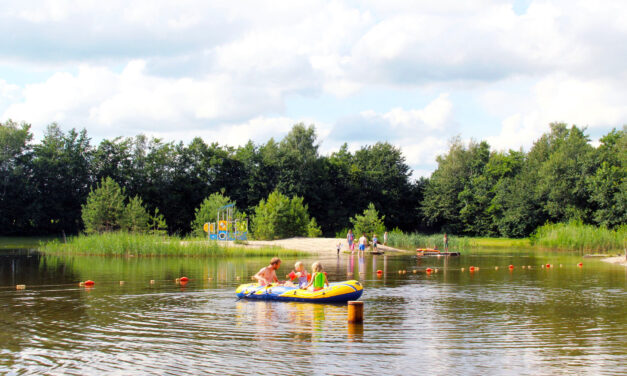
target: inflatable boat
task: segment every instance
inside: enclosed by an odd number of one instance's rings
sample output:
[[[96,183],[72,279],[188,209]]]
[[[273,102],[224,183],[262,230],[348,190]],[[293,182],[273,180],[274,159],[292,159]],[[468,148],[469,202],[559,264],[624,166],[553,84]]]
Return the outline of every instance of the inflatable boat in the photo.
[[[328,287],[314,292],[293,287],[272,284],[265,286],[260,286],[254,283],[240,285],[236,290],[236,294],[238,298],[264,300],[322,303],[344,303],[352,300],[356,300],[363,294],[363,288],[359,281],[353,280],[331,283]]]

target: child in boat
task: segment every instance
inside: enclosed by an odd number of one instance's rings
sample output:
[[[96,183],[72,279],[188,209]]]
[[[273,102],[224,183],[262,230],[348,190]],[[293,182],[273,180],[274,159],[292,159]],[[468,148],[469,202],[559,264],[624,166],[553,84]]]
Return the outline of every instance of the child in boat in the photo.
[[[298,287],[302,289],[306,288],[308,284],[309,280],[309,276],[302,262],[298,261],[297,260],[294,267],[294,271],[289,275],[292,276],[292,275],[297,279],[298,283]],[[296,285],[290,282],[286,282],[286,285],[293,286],[295,287]]]
[[[322,290],[326,285],[328,288],[329,284],[326,275],[320,262],[314,262],[312,265],[312,276],[311,281],[307,284],[306,288],[311,291],[315,291]]]

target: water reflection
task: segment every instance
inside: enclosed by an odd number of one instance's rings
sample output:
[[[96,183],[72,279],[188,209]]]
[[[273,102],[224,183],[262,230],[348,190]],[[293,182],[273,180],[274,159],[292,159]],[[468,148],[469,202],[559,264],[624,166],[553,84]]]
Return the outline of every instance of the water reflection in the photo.
[[[466,254],[458,258],[420,258],[408,256],[361,256],[349,253],[320,258],[333,282],[357,276],[364,285],[365,324],[348,325],[345,306],[236,300],[233,289],[268,262],[267,258],[225,259],[194,259],[152,258],[140,259],[62,258],[21,255],[13,261],[6,255],[0,269],[0,374],[178,373],[261,374],[289,373],[367,374],[376,369],[391,373],[415,373],[418,359],[424,372],[439,374],[465,374],[469,371],[493,374],[616,374],[622,372],[627,334],[627,276],[624,268],[587,261],[584,268],[576,268],[577,257],[561,254]],[[79,287],[77,282],[88,278],[97,281],[93,289]],[[564,264],[564,268],[541,269],[541,263]],[[535,266],[530,269],[507,270],[509,264]],[[175,284],[175,279],[184,275],[190,278],[188,285]],[[471,274],[460,267],[481,266],[480,271]],[[439,268],[439,273],[424,274],[426,267]],[[15,290],[16,283],[27,283],[27,290]],[[309,265],[314,259],[302,259]]]

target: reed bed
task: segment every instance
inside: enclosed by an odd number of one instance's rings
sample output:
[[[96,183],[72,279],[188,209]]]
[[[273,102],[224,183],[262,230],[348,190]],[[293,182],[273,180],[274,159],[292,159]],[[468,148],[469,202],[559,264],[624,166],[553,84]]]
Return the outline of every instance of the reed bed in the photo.
[[[578,222],[572,222],[568,223],[547,224],[536,229],[530,238],[531,244],[541,247],[586,252],[608,253],[618,251],[623,251],[627,245],[627,225],[624,225],[614,230],[585,224]]]
[[[231,256],[295,256],[308,254],[306,252],[286,249],[279,247],[246,247],[234,245],[222,245],[215,241],[185,239],[174,236],[164,236],[118,232],[93,235],[80,235],[69,238],[67,243],[56,241],[40,244],[40,250],[45,253],[54,254],[109,256],[129,257],[134,256],[176,256],[195,257],[218,256],[222,257]]]
[[[443,234],[438,234],[428,235],[417,233],[405,233],[398,231],[394,231],[389,234],[388,245],[397,248],[412,250],[419,248],[436,248],[440,250],[444,250],[444,243]],[[470,246],[470,242],[467,238],[448,235],[449,245],[449,250],[454,250],[456,251],[468,249]]]

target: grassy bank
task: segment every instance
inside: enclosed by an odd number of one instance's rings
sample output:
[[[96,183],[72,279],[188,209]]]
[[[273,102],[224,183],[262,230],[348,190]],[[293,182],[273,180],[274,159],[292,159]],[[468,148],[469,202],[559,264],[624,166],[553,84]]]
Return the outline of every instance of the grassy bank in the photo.
[[[81,235],[69,238],[67,243],[56,241],[40,244],[40,251],[51,254],[63,254],[109,256],[182,256],[193,257],[216,256],[296,256],[306,254],[306,252],[285,249],[278,247],[263,247],[259,248],[221,245],[214,241],[185,240],[181,238],[172,236],[162,236],[118,232],[93,235]]]
[[[0,239],[0,249],[14,249],[35,248],[39,247],[40,243],[54,240],[56,238],[50,237],[6,237],[2,236]]]
[[[389,234],[388,245],[397,248],[412,250],[419,248],[436,248],[442,250],[444,249],[444,245],[443,234],[428,235],[417,233],[411,233],[407,234],[402,232],[394,231]],[[468,249],[471,245],[469,238],[453,236],[449,236],[449,249],[458,251],[461,250]]]
[[[531,244],[539,247],[546,248],[580,251],[586,253],[599,253],[622,252],[627,245],[627,224],[615,230],[588,225],[577,222],[567,223],[549,224],[539,227],[530,238]]]

